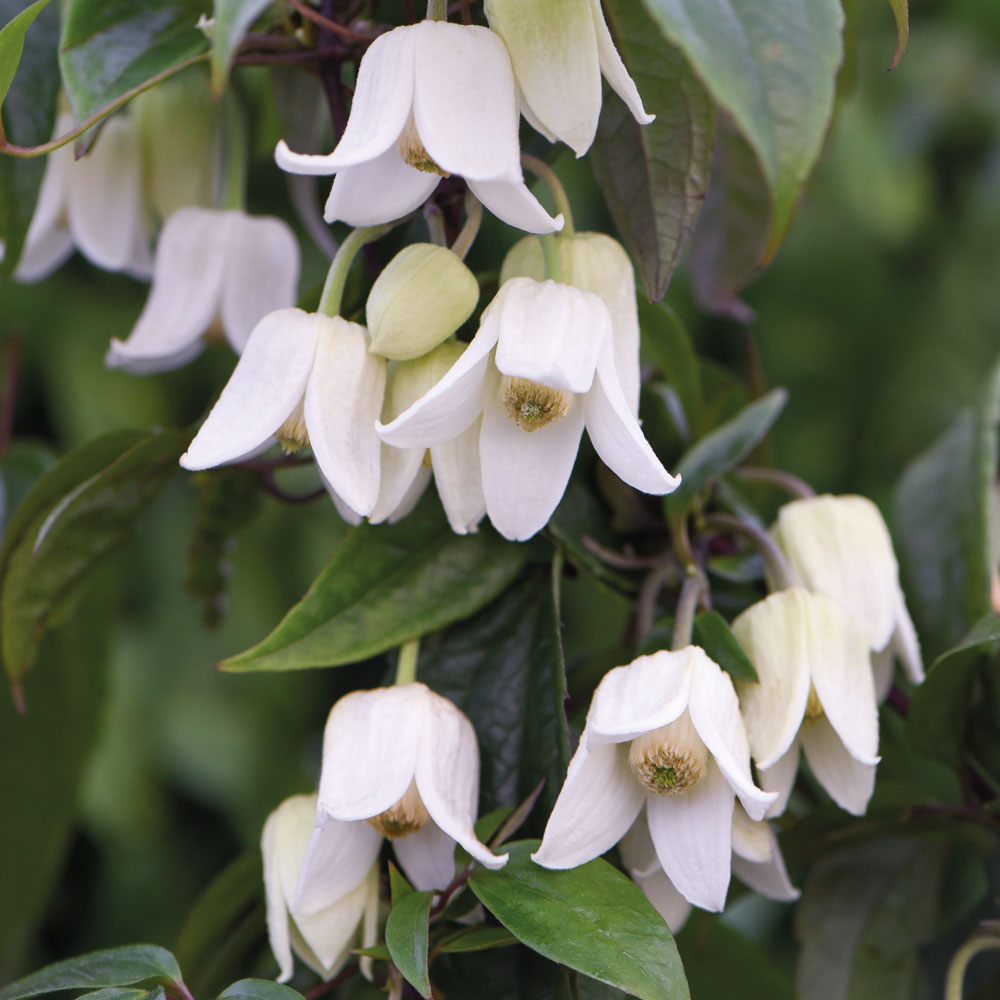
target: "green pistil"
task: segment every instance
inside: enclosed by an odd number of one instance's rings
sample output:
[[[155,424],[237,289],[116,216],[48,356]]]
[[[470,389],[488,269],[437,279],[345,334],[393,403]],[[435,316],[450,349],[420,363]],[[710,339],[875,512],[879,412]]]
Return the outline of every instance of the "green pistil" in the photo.
[[[666,767],[656,766],[652,776],[653,783],[662,789],[666,790],[674,788],[678,782],[678,776],[675,768],[671,766]]]

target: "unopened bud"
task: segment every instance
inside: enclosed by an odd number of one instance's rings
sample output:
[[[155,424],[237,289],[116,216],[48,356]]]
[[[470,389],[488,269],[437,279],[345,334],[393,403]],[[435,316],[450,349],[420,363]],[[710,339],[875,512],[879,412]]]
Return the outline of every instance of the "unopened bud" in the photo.
[[[366,310],[372,352],[394,360],[407,360],[421,357],[452,335],[471,315],[479,299],[479,286],[472,272],[455,253],[445,247],[429,244],[412,244],[397,254],[376,280],[368,298]]]

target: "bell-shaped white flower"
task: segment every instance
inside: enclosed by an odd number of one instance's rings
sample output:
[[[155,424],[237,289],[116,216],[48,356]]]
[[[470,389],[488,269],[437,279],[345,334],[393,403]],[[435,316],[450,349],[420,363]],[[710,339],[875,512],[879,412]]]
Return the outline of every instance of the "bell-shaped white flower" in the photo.
[[[343,964],[360,937],[364,947],[374,943],[378,909],[378,869],[373,855],[364,867],[344,877],[344,871],[319,862],[336,861],[346,837],[350,840],[350,825],[328,822],[314,833],[317,795],[297,795],[285,800],[268,818],[264,826],[261,841],[265,885],[267,926],[270,945],[279,966],[279,982],[286,982],[293,974],[293,952],[322,977],[329,980]],[[310,888],[308,907],[302,904],[301,882],[307,875]]]
[[[551,141],[562,140],[580,157],[587,152],[595,136],[602,102],[602,73],[640,124],[648,124],[655,117],[646,113],[635,85],[615,48],[598,0],[485,0],[485,11],[491,27],[505,40],[522,97],[521,109],[527,120]]]
[[[800,742],[814,773],[837,803],[854,814],[863,814],[871,795],[878,756],[878,716],[867,638],[861,626],[839,603],[824,595],[796,587],[775,593],[747,609],[733,621],[733,633],[755,666],[759,682],[735,681],[751,749],[766,786],[778,792],[781,809],[793,783]]]
[[[878,508],[866,497],[823,495],[794,501],[782,506],[772,533],[787,558],[795,582],[813,591],[827,595],[848,610],[863,627],[870,648],[877,652],[889,649],[898,656],[909,678],[915,683],[922,681],[924,674],[918,641],[899,582],[898,566],[888,530]]]
[[[356,513],[366,516],[374,507],[378,494],[380,473],[380,442],[373,429],[381,408],[385,382],[385,361],[370,354],[365,328],[339,317],[307,313],[295,307],[268,313],[254,328],[234,371],[216,403],[180,461],[184,469],[199,470],[230,463],[260,452],[279,440],[289,451],[309,444],[324,482]]]
[[[433,388],[388,425],[378,425],[381,439],[398,448],[427,447],[454,440],[481,417],[479,452],[485,508],[495,527],[508,539],[525,540],[544,527],[565,491],[585,425],[599,457],[623,480],[643,492],[660,495],[674,490],[680,481],[669,474],[650,448],[623,393],[615,367],[611,320],[607,307],[599,296],[564,284],[519,277],[506,282],[484,312],[478,332],[459,359]]]
[[[475,733],[469,720],[455,705],[418,682],[347,694],[333,706],[325,729],[319,795],[319,812],[341,823],[359,822],[351,852],[362,861],[377,852],[383,835],[392,839],[396,858],[412,883],[420,890],[445,888],[454,876],[454,847],[456,842],[483,865],[494,870],[506,864],[507,854],[496,856],[477,839],[474,830],[479,784],[479,757]],[[361,861],[348,862],[342,857],[341,865],[357,872]]]
[[[240,211],[219,211],[190,206],[174,212],[163,227],[157,244],[150,295],[135,326],[126,341],[113,339],[104,363],[140,374],[163,371],[184,365],[202,351],[208,338],[220,330],[236,352],[241,353],[255,325],[268,313],[294,305],[299,272],[299,248],[291,228],[282,220],[272,217],[252,217]]]
[[[50,152],[35,209],[15,275],[16,280],[29,283],[45,278],[67,259],[75,247],[94,265],[108,271],[124,271],[142,279],[150,274],[149,226],[142,188],[143,174],[139,138],[134,124],[127,112],[108,119],[87,155],[75,161],[72,143]],[[71,114],[60,114],[54,133],[60,136],[74,127]]]
[[[517,96],[510,60],[502,41],[487,28],[436,21],[424,21],[382,34],[371,45],[361,61],[349,121],[335,151],[325,156],[295,154],[281,141],[274,154],[279,167],[292,173],[337,174],[324,212],[327,222],[343,221],[353,226],[369,226],[400,218],[423,203],[444,175],[462,175],[477,198],[495,215],[512,226],[531,232],[553,232],[562,227],[562,217],[552,219],[525,186],[520,166]]]
[[[545,867],[561,869],[577,866],[601,854],[620,841],[643,810],[659,865],[679,893],[692,904],[714,911],[723,909],[730,878],[734,802],[737,795],[751,818],[760,820],[776,797],[755,787],[750,770],[750,751],[732,680],[699,647],[689,646],[679,651],[655,653],[608,672],[596,689],[579,744],[534,860]]]

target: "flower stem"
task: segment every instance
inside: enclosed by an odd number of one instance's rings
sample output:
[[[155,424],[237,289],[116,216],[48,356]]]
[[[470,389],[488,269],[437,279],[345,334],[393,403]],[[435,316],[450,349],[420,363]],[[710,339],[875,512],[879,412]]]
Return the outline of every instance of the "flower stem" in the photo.
[[[522,166],[534,173],[544,182],[551,194],[558,213],[562,214],[564,223],[561,235],[572,236],[575,232],[573,222],[572,210],[566,190],[555,171],[542,160],[529,154],[521,153],[521,160]]]
[[[428,20],[443,21],[447,21],[447,0],[428,0],[426,18]]]
[[[765,467],[743,466],[736,470],[736,474],[744,480],[762,482],[772,484],[782,489],[791,496],[797,499],[816,497],[816,491],[804,480],[783,470]]]
[[[330,266],[321,297],[318,312],[332,316],[339,315],[348,273],[356,255],[364,245],[378,239],[392,228],[393,224],[381,225],[354,229],[341,244]]]
[[[435,202],[428,201],[423,210],[423,215],[428,228],[430,243],[439,246],[447,246],[447,241],[442,212]]]
[[[713,528],[723,532],[740,534],[749,540],[760,552],[764,559],[774,584],[773,589],[782,590],[793,586],[792,574],[784,555],[771,537],[763,530],[734,516],[723,514],[711,514],[704,517],[704,525],[709,528]]]
[[[963,982],[966,969],[973,958],[982,951],[994,949],[1000,949],[1000,937],[993,934],[985,935],[981,933],[976,933],[954,954],[948,969],[945,988],[945,1000],[962,1000],[963,994]]]
[[[407,684],[415,682],[420,643],[420,639],[412,639],[403,644],[400,648],[398,656],[395,683],[398,685]]]
[[[544,234],[541,238],[544,260],[546,278],[558,282],[563,282],[562,263],[557,238],[551,234]]]
[[[692,565],[687,568],[687,573],[679,595],[671,646],[673,652],[691,645],[694,616],[701,597],[707,590],[707,584],[704,576],[697,566]]]
[[[477,236],[483,216],[482,203],[469,191],[465,198],[466,221],[450,249],[463,261]]]

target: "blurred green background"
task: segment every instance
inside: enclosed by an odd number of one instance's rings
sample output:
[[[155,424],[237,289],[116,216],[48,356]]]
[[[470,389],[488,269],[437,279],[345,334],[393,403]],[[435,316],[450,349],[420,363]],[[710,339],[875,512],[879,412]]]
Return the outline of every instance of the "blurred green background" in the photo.
[[[666,298],[687,320],[699,351],[747,376],[751,342],[768,385],[786,385],[792,397],[772,436],[775,461],[823,490],[867,493],[884,506],[901,470],[948,423],[1000,352],[1000,6],[993,0],[913,3],[910,47],[898,69],[887,75],[895,39],[887,3],[860,4],[859,31],[828,145],[784,247],[744,297],[758,317],[752,329],[698,315],[680,270]],[[263,498],[232,550],[228,608],[216,630],[204,627],[200,600],[185,589],[187,550],[198,510],[191,477],[178,475],[127,548],[97,582],[117,612],[105,679],[109,695],[99,713],[96,751],[86,760],[78,822],[69,834],[51,827],[53,858],[67,851],[51,875],[0,826],[6,871],[39,865],[31,894],[19,895],[0,885],[0,981],[60,956],[121,943],[150,940],[171,946],[197,894],[228,861],[257,841],[263,820],[284,796],[311,788],[317,776],[322,721],[340,691],[380,681],[384,663],[276,677],[221,675],[212,664],[260,639],[305,589],[332,551],[343,527],[325,500],[294,509]],[[0,332],[19,335],[21,346],[15,428],[18,440],[40,443],[58,454],[110,428],[192,424],[212,400],[233,362],[225,350],[213,348],[186,370],[145,379],[105,370],[101,362],[111,336],[125,337],[144,302],[145,286],[95,270],[77,256],[62,272],[41,285],[0,287]],[[580,229],[607,224],[587,163],[563,156],[557,163],[573,193]],[[58,676],[44,661],[26,682],[27,721],[0,697],[0,742],[47,708],[45,687]],[[264,153],[251,180],[251,210],[290,215],[284,185]],[[492,260],[515,236],[491,225],[476,249],[476,261]],[[576,606],[571,593],[565,615],[571,649],[592,641]],[[310,246],[301,288],[306,291],[322,278],[323,260]],[[274,125],[258,129],[258,150],[271,147]],[[4,803],[3,812],[34,808],[25,800]],[[66,697],[87,699],[66,684]]]

